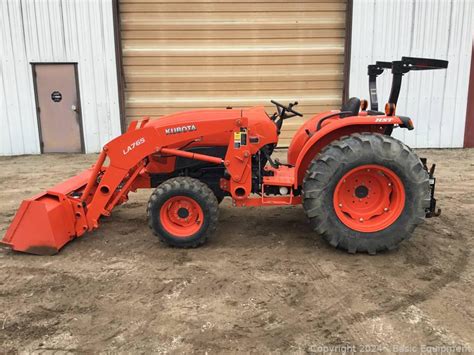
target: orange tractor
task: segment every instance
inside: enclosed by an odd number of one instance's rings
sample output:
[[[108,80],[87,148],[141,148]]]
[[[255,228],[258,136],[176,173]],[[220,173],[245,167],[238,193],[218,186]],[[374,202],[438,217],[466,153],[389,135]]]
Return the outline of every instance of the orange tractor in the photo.
[[[414,129],[411,118],[394,114],[403,75],[411,70],[447,68],[447,61],[404,57],[400,61],[380,62],[369,66],[370,110],[367,101],[352,97],[341,109],[317,114],[306,122],[296,133],[289,147],[287,164],[271,158],[284,121],[294,116],[303,116],[295,110],[296,102],[286,105],[273,101],[277,112],[268,116],[263,107],[202,110],[177,113],[151,121],[147,118],[132,122],[127,132],[106,144],[92,168],[23,202],[1,242],[14,250],[35,254],[55,254],[68,242],[98,228],[101,218],[110,215],[114,207],[127,201],[129,193],[141,188],[154,188],[147,206],[148,223],[153,233],[168,245],[179,247],[195,247],[204,243],[217,227],[219,202],[228,195],[236,206],[269,206],[302,204],[312,228],[332,245],[349,251],[374,253],[395,247],[409,236],[424,219],[438,214],[434,197],[434,167],[429,172],[425,163],[406,145],[390,136],[395,127]],[[378,112],[376,79],[386,69],[391,69],[393,76],[391,93],[384,112]]]

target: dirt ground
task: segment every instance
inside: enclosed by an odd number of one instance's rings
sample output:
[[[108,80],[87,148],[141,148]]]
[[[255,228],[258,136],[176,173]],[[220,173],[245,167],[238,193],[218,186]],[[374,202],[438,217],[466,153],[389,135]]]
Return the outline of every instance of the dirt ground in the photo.
[[[357,351],[415,352],[439,350],[474,351],[474,321],[473,288],[474,260],[472,256],[474,224],[474,150],[430,150],[417,152],[438,164],[437,196],[443,212],[440,218],[432,219],[416,230],[414,237],[395,251],[371,256],[363,254],[351,255],[331,247],[311,231],[300,206],[235,209],[226,198],[220,208],[220,222],[216,235],[203,247],[192,250],[173,249],[160,244],[147,227],[145,212],[149,191],[142,191],[131,196],[130,202],[117,208],[111,217],[103,219],[101,228],[69,244],[55,257],[38,257],[0,249],[0,352],[47,350],[92,352],[97,350],[139,352],[270,352],[337,352],[354,346]],[[4,234],[21,200],[50,187],[93,163],[96,155],[46,155],[0,158],[0,237]]]

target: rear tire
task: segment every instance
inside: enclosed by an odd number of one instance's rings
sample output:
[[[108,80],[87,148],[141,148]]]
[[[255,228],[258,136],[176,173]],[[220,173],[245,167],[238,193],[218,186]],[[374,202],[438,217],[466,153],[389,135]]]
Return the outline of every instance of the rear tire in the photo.
[[[394,249],[404,240],[408,239],[415,228],[424,221],[425,211],[430,202],[430,188],[428,175],[417,155],[408,147],[401,142],[391,137],[375,133],[356,133],[333,142],[323,149],[309,166],[303,184],[303,207],[313,229],[325,238],[332,246],[344,249],[351,253],[364,252],[371,254],[381,251]]]
[[[217,226],[218,216],[219,211],[218,206],[218,202],[213,192],[207,185],[196,179],[187,177],[176,177],[168,180],[159,185],[152,194],[149,200],[147,209],[148,223],[154,234],[163,242],[167,245],[184,248],[196,247],[205,243],[207,239],[215,230]]]

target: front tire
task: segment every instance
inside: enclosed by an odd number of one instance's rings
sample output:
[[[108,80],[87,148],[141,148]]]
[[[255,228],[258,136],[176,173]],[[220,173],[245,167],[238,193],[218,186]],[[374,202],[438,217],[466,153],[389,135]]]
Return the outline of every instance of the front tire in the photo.
[[[373,254],[380,251],[394,249],[404,240],[408,239],[416,227],[423,222],[426,208],[429,207],[430,195],[429,176],[417,155],[403,143],[391,137],[375,133],[356,133],[333,142],[323,149],[309,166],[303,184],[303,203],[304,209],[313,229],[325,238],[332,246],[344,249],[351,253],[366,252]]]
[[[218,202],[215,195],[207,185],[196,179],[187,177],[176,177],[168,180],[159,185],[152,194],[149,200],[147,209],[148,223],[154,234],[159,237],[161,241],[170,246],[185,248],[196,247],[205,243],[207,239],[215,230],[217,226],[218,214]]]

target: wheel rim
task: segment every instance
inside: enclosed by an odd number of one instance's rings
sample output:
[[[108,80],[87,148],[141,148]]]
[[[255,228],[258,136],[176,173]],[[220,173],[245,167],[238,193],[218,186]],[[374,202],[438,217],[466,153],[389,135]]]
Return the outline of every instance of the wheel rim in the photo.
[[[160,220],[163,227],[167,232],[177,237],[182,238],[189,237],[198,232],[202,225],[204,214],[200,205],[192,198],[185,196],[176,196],[167,200],[162,206],[160,210]]]
[[[346,173],[340,180],[336,186],[333,198],[334,207],[336,214],[343,224],[354,230],[362,232],[376,232],[386,228],[395,222],[402,213],[405,203],[405,190],[402,182],[398,176],[391,170],[383,166],[377,165],[364,165],[353,169]]]

